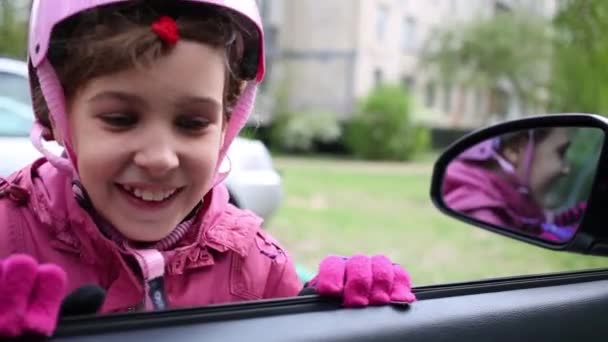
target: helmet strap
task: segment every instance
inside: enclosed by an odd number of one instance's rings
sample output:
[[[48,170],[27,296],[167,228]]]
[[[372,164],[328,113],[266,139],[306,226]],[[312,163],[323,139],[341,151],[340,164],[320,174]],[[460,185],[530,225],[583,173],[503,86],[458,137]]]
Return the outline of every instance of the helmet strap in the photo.
[[[49,129],[37,121],[31,132],[30,137],[33,144],[49,161],[60,170],[67,172],[73,175],[77,174],[76,156],[72,147],[66,109],[63,89],[55,72],[50,62],[46,58],[37,68],[37,76],[51,119],[62,138],[63,145],[67,156],[63,157],[54,155],[44,147],[42,143],[43,137],[50,135]]]
[[[535,142],[534,137],[534,131],[529,129],[528,134],[528,141],[524,152],[523,167],[522,176],[521,174],[520,179],[522,186],[526,188],[526,193],[530,192],[529,191],[530,181],[534,157]]]

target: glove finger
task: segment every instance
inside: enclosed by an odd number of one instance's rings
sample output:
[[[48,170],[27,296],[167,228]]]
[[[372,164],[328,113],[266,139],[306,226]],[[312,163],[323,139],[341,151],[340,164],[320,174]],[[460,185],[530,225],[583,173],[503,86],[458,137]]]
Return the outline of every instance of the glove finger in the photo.
[[[391,300],[391,292],[394,279],[393,263],[384,255],[377,255],[372,257],[371,262],[373,279],[372,280],[372,285],[370,299],[370,304],[375,305],[380,305],[389,303]]]
[[[343,305],[347,307],[361,307],[369,305],[369,298],[372,285],[372,271],[371,258],[363,255],[357,255],[348,259],[346,263],[346,268],[345,272],[346,280],[344,287]]]
[[[393,265],[394,280],[390,296],[392,301],[397,301],[411,303],[417,300],[411,289],[411,280],[410,276],[406,270],[398,264]]]
[[[329,256],[323,259],[319,267],[319,272],[313,283],[318,293],[318,294],[326,296],[338,296],[342,295],[344,285],[345,273],[345,262],[344,258],[337,256]]]
[[[39,267],[37,276],[27,310],[24,323],[24,329],[35,334],[45,336],[50,336],[55,330],[62,301],[66,294],[67,280],[67,275],[61,268],[55,265],[43,265]]]
[[[7,337],[15,337],[22,334],[23,326],[23,320],[28,303],[29,298],[35,281],[38,264],[32,257],[25,255],[12,255],[3,262],[2,272],[0,276],[0,316],[0,336]]]

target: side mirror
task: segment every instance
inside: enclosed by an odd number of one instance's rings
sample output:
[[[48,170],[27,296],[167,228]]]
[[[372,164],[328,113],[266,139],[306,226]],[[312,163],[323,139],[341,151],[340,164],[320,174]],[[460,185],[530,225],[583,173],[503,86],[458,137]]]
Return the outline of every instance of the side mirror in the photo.
[[[431,187],[431,197],[434,204],[444,213],[475,226],[515,239],[553,250],[564,250],[578,253],[608,256],[608,230],[605,225],[608,214],[608,155],[605,138],[608,131],[608,118],[589,114],[553,114],[513,120],[476,131],[462,138],[450,146],[435,163]]]

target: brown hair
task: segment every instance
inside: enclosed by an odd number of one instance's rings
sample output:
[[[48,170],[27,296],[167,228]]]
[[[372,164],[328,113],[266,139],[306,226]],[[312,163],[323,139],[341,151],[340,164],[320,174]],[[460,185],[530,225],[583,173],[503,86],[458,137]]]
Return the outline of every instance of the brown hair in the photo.
[[[530,138],[529,132],[533,130],[534,138],[534,142],[537,144],[541,142],[548,137],[553,130],[550,126],[549,128],[539,128],[528,130],[523,130],[512,133],[505,134],[500,137],[500,152],[502,152],[508,148],[517,148],[526,144]]]
[[[529,137],[529,130],[522,130],[511,133],[507,133],[499,136],[499,140],[500,142],[496,152],[503,157],[507,149],[516,149],[527,144]],[[531,129],[533,130],[535,145],[546,139],[552,132],[554,128],[548,127],[550,128],[541,128]],[[496,159],[490,158],[492,159],[477,161],[469,161],[469,162],[491,170],[499,170],[502,168]]]
[[[169,52],[170,48],[151,30],[151,24],[162,15],[169,15],[176,20],[180,38],[198,42],[225,49],[226,77],[224,91],[224,114],[227,119],[243,88],[245,80],[251,77],[251,70],[257,68],[257,50],[253,52],[256,58],[245,60],[248,47],[245,43],[258,35],[255,28],[247,27],[247,22],[239,19],[236,14],[213,6],[193,3],[157,0],[140,0],[114,5],[107,5],[82,12],[65,20],[54,28],[47,56],[54,68],[64,90],[66,101],[82,86],[88,81],[99,76],[124,70],[133,67],[145,66]],[[41,123],[50,128],[49,112],[35,75],[32,74],[34,109]]]

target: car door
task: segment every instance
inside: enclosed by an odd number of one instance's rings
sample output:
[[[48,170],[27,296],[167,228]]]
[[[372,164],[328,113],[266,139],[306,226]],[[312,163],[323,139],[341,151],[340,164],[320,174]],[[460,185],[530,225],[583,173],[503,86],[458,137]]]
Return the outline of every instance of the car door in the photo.
[[[416,288],[415,292],[419,300],[410,306],[397,305],[359,309],[342,309],[339,304],[311,295],[281,300],[274,300],[165,312],[71,319],[63,321],[53,341],[215,341],[473,341],[605,341],[608,334],[608,326],[604,323],[608,310],[608,269],[584,272],[498,279],[492,280]]]

